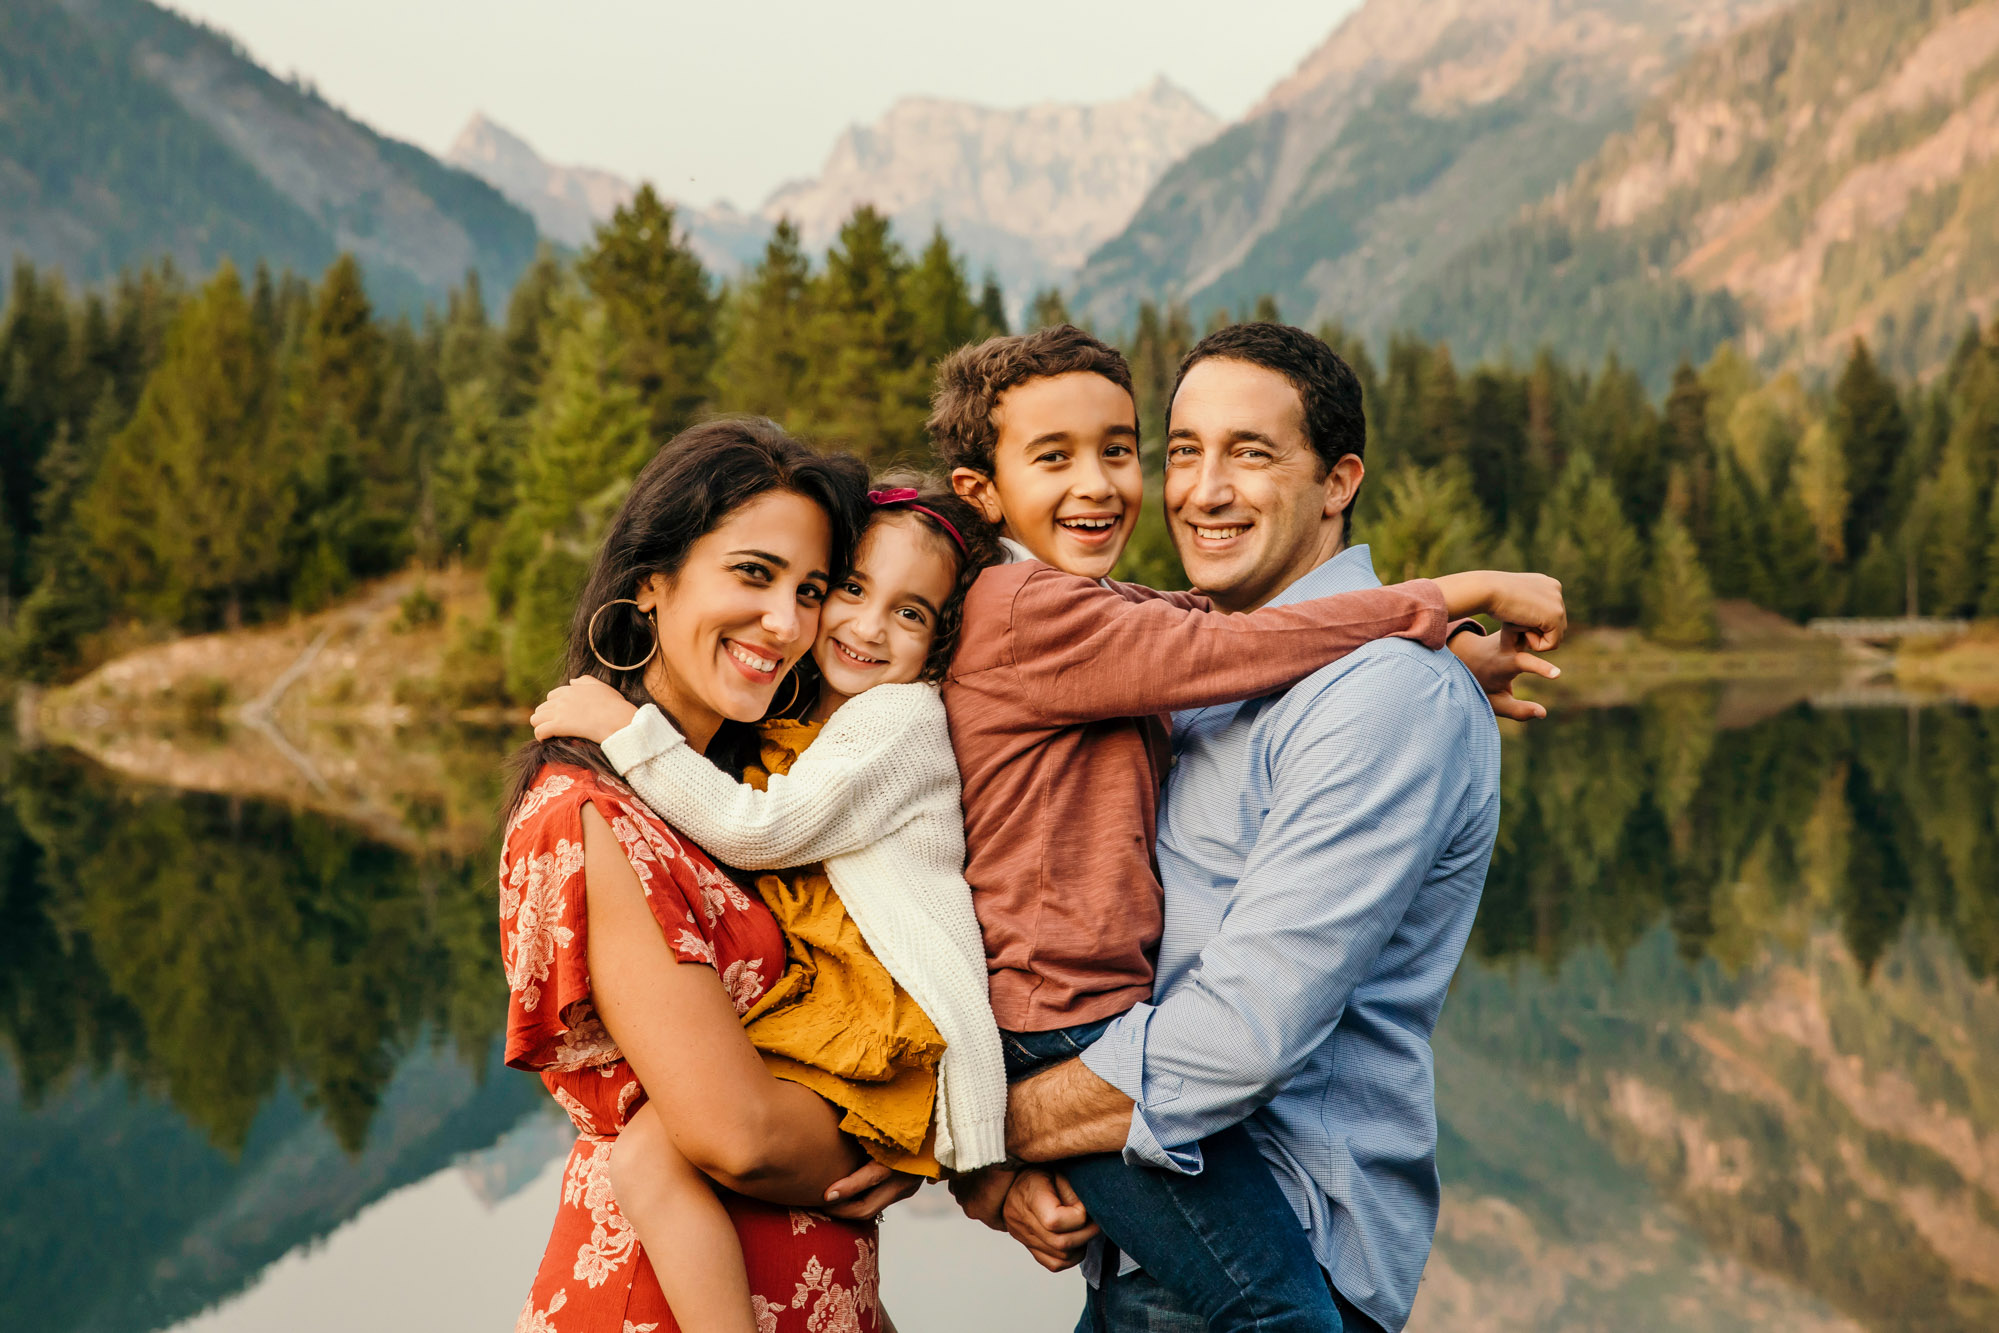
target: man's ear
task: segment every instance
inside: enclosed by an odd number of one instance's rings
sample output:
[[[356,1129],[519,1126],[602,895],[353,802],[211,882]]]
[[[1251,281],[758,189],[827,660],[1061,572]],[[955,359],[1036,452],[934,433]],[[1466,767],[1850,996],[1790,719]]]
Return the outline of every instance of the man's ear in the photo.
[[[1347,511],[1364,478],[1364,464],[1358,455],[1348,454],[1341,457],[1329,471],[1325,480],[1325,498],[1322,516],[1329,519],[1339,517]]]
[[[967,467],[954,468],[950,476],[950,484],[957,495],[978,510],[989,523],[996,527],[1004,524],[1004,513],[993,478],[990,474]]]

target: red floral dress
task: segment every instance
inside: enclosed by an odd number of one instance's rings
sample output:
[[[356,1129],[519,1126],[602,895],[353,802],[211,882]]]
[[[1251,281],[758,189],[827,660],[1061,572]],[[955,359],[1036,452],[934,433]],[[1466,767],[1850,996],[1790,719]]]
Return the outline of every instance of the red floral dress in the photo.
[[[645,1098],[644,1090],[592,1008],[586,958],[587,929],[582,808],[593,803],[620,842],[678,959],[714,967],[741,1014],[782,975],[786,962],[782,936],[767,908],[719,871],[696,846],[682,840],[623,785],[578,767],[546,766],[507,828],[500,869],[500,912],[504,964],[511,994],[505,1055],[509,1066],[537,1072],[580,1133],[565,1170],[560,1209],[516,1333],[678,1333],[647,1257],[613,1199],[607,1170],[612,1142]],[[813,1211],[783,1208],[724,1193],[745,1254],[759,1333],[880,1333],[876,1225],[850,1223]]]

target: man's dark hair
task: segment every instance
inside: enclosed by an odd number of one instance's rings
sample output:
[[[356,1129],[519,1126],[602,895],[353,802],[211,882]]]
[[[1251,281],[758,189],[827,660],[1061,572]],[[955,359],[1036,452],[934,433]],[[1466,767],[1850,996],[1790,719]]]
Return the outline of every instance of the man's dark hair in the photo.
[[[995,412],[999,397],[1007,390],[1030,380],[1078,372],[1099,374],[1131,395],[1133,388],[1130,366],[1121,352],[1072,324],[1062,324],[1022,335],[996,337],[960,348],[941,361],[936,373],[932,412],[926,424],[939,461],[946,472],[961,466],[991,475],[998,434]]]
[[[1320,461],[1322,479],[1343,456],[1363,457],[1366,435],[1361,383],[1353,370],[1326,342],[1294,326],[1268,322],[1250,322],[1228,326],[1206,336],[1189,351],[1180,364],[1174,386],[1174,397],[1189,371],[1204,360],[1219,359],[1240,361],[1280,373],[1298,392],[1302,402],[1305,433]]]

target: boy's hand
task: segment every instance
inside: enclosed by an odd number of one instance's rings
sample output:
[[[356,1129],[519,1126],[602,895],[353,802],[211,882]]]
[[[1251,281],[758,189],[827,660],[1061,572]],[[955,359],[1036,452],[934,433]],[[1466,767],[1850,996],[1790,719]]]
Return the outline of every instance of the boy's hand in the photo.
[[[637,707],[610,685],[594,677],[583,676],[553,690],[529,718],[537,741],[557,737],[574,737],[600,744],[630,723],[638,711]]]
[[[1101,1230],[1090,1218],[1066,1178],[1041,1167],[1024,1170],[1015,1180],[1005,1202],[1006,1229],[1045,1268],[1054,1273],[1065,1270],[1082,1261],[1087,1243]]]
[[[872,1219],[889,1206],[914,1194],[923,1182],[921,1177],[894,1170],[871,1159],[852,1174],[832,1184],[826,1191],[824,1211],[836,1217],[863,1221]]]
[[[1559,678],[1560,668],[1522,649],[1523,632],[1510,627],[1497,634],[1476,634],[1468,630],[1452,637],[1450,647],[1473,672],[1497,716],[1523,721],[1546,717],[1546,708],[1540,704],[1520,699],[1513,694],[1513,687],[1518,674],[1533,674],[1550,679]]]
[[[1525,632],[1525,646],[1533,652],[1547,652],[1559,646],[1568,625],[1560,581],[1541,574],[1477,571],[1442,576],[1434,580],[1445,596],[1447,618],[1453,620],[1476,614],[1489,614]]]

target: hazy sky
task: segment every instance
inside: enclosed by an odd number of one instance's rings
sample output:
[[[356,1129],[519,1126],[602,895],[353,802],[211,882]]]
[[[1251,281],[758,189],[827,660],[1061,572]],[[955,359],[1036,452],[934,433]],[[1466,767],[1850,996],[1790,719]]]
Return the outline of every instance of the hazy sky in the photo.
[[[329,100],[382,131],[440,154],[478,109],[522,135],[552,161],[600,166],[658,182],[668,194],[702,205],[719,197],[752,208],[782,181],[817,172],[836,134],[849,123],[872,121],[901,95],[939,95],[1004,107],[1044,100],[1095,101],[1127,96],[1162,72],[1226,119],[1238,116],[1321,41],[1360,0],[1003,0],[975,5],[924,0],[638,2],[631,0],[367,0],[171,0],[172,7],[231,33],[268,69],[307,76]]]

